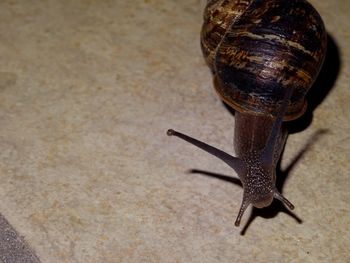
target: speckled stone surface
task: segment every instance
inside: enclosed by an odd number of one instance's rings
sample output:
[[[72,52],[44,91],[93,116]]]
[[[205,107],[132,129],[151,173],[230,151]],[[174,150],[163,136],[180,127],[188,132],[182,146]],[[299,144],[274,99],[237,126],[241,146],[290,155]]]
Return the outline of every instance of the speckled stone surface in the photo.
[[[212,157],[166,134],[168,128],[178,129],[232,153],[234,117],[223,105],[215,93],[210,73],[201,55],[199,37],[205,0],[83,1],[22,1],[2,0],[0,7],[0,211],[33,249],[42,262],[256,262],[349,262],[350,232],[350,117],[350,91],[350,2],[346,0],[311,0],[323,18],[332,41],[327,67],[322,73],[321,86],[328,90],[313,112],[312,122],[290,136],[283,156],[282,169],[287,167],[308,142],[309,147],[290,172],[283,186],[283,193],[297,207],[292,215],[277,202],[271,208],[246,212],[239,229],[233,225],[242,197],[242,188],[230,181],[187,171],[194,169],[235,177],[233,171]]]

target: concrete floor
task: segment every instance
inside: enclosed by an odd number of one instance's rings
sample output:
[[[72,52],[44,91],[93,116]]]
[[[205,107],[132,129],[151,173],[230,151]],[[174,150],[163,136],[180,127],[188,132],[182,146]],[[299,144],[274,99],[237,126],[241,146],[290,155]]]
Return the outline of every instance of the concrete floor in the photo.
[[[0,7],[0,212],[25,240],[42,262],[322,262],[349,262],[350,232],[350,136],[350,72],[350,0],[310,0],[322,15],[331,39],[327,61],[316,89],[310,102],[312,112],[299,123],[288,140],[282,163],[284,170],[306,146],[306,152],[293,167],[283,185],[283,194],[297,206],[293,215],[277,202],[269,209],[247,211],[239,229],[233,225],[242,197],[242,188],[218,175],[236,176],[227,166],[197,149],[165,134],[167,128],[175,128],[231,152],[234,117],[223,105],[215,93],[210,73],[202,57],[199,45],[199,34],[205,0],[164,1],[160,0],[112,1],[75,0],[22,1],[2,0]],[[192,169],[199,169],[213,174],[188,173]]]

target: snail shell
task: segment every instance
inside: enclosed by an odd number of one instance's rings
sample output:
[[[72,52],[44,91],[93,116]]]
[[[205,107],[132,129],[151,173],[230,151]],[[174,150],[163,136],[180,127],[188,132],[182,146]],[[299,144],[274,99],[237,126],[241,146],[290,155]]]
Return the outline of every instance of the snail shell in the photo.
[[[301,116],[306,110],[306,104],[305,96],[318,74],[324,59],[327,40],[327,36],[323,22],[316,10],[305,0],[238,0],[234,1],[224,0],[213,0],[208,2],[204,14],[204,21],[201,33],[201,47],[207,63],[215,74],[216,90],[224,101],[238,111],[258,115],[276,114],[286,89],[294,89],[284,120],[292,120]]]

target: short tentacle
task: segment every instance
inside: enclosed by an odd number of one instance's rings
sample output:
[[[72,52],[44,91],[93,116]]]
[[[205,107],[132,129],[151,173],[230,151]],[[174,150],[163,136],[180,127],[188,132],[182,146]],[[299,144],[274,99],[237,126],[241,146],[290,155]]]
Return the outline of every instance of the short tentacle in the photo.
[[[238,227],[240,224],[241,219],[245,211],[249,205],[249,203],[243,198],[241,206],[235,222],[235,226]]]
[[[274,194],[274,198],[278,199],[279,200],[286,206],[291,210],[295,209],[294,208],[294,205],[286,198],[280,193],[276,190],[278,189],[275,189]]]

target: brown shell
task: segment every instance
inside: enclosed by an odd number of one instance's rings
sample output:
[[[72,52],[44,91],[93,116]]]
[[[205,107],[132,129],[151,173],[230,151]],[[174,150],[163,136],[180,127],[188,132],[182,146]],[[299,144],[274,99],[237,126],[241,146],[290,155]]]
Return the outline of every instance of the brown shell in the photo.
[[[215,75],[216,89],[223,100],[235,109],[241,112],[246,112],[257,115],[262,114],[276,114],[286,89],[290,88],[294,89],[285,119],[289,120],[297,118],[303,114],[306,108],[305,96],[318,74],[324,59],[326,48],[327,36],[323,22],[319,14],[306,0],[213,0],[208,2],[204,15],[204,22],[201,34],[201,42],[202,50],[208,64]]]

